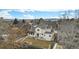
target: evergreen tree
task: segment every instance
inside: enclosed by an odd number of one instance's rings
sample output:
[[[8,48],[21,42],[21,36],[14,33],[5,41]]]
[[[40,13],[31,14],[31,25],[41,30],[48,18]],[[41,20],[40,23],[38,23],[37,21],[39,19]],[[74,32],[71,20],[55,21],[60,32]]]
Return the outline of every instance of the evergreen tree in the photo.
[[[18,21],[15,17],[13,24],[18,24]]]
[[[25,23],[25,20],[23,18],[22,23]]]

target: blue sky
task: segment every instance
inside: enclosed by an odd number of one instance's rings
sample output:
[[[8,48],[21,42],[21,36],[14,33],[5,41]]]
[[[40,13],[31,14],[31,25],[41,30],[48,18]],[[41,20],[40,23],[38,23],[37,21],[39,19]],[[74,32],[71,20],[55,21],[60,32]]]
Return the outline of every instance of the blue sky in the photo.
[[[22,18],[27,19],[42,18],[40,17],[45,18],[58,18],[63,16],[61,15],[65,12],[62,12],[66,10],[71,10],[79,9],[79,0],[1,0],[0,3],[0,9],[1,7],[0,12],[0,17],[3,17],[9,19],[9,18],[13,18],[24,19]],[[71,11],[69,15],[71,17],[75,16],[74,15],[74,13],[75,12]]]
[[[64,14],[64,10],[52,11],[54,10],[50,11],[41,11],[37,10],[25,9],[0,9],[0,17],[3,17],[9,19],[15,18],[22,19],[29,19],[42,18],[58,18],[62,17],[62,14]],[[74,11],[72,10],[70,10],[70,15],[68,16],[72,16],[70,17],[74,16]]]

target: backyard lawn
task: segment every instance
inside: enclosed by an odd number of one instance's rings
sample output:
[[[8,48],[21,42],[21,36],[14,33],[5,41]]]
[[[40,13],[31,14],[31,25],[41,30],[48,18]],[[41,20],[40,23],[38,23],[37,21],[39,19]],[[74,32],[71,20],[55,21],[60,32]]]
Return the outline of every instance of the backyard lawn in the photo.
[[[51,44],[51,42],[49,41],[41,40],[37,39],[39,40],[32,38],[27,38],[22,41],[20,42],[24,42],[29,44],[30,45],[41,48],[50,48]]]

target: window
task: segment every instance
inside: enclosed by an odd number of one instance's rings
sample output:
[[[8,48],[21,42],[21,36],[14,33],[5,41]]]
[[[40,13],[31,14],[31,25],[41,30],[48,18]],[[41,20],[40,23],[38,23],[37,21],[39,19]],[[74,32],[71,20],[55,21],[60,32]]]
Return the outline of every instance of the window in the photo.
[[[31,34],[34,35],[34,33]]]
[[[36,30],[39,31],[39,29]]]
[[[48,36],[51,37],[51,35]]]
[[[32,32],[29,34],[34,35],[34,33]]]
[[[39,37],[39,33],[37,33],[38,38]]]

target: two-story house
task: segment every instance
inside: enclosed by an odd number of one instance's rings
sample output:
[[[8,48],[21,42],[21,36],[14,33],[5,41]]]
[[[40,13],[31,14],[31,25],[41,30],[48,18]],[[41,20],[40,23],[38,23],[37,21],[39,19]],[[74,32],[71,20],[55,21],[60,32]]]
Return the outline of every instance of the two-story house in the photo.
[[[43,40],[51,41],[52,37],[52,27],[47,25],[33,25],[29,31],[28,36],[36,38]]]

